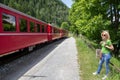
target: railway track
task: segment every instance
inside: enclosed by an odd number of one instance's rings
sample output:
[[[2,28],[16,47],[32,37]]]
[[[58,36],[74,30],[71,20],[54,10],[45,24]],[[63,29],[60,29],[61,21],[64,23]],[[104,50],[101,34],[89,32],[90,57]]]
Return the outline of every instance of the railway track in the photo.
[[[38,46],[40,47],[36,47],[33,51],[29,52],[17,52],[11,55],[5,56],[1,58],[0,59],[0,80],[9,80],[7,79],[11,80],[15,80],[25,73],[25,72],[35,65],[40,61],[43,59],[53,50],[63,41],[65,40],[63,39],[62,39],[49,43],[41,45]],[[15,77],[11,79],[12,76],[16,76]]]
[[[35,51],[40,49],[50,44],[53,44],[58,41],[58,42],[60,41],[56,40],[52,42],[47,43],[49,42],[41,44],[38,44],[32,51],[28,51],[27,49],[22,51],[16,52],[6,56],[0,57],[0,66],[7,64],[15,60],[20,58],[21,57],[26,56],[24,55],[28,55]],[[63,40],[62,38],[61,40]]]

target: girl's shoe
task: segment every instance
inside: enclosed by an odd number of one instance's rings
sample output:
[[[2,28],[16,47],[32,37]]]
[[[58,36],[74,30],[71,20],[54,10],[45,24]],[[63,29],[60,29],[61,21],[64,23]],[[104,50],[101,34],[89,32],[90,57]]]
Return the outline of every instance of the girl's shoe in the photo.
[[[101,79],[104,80],[107,78],[107,75],[106,75]]]
[[[98,73],[96,72],[94,72],[93,75],[98,75]]]

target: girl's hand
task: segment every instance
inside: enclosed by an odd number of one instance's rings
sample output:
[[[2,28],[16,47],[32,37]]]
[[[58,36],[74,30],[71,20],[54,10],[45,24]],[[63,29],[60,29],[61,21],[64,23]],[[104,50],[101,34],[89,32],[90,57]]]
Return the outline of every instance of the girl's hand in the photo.
[[[99,58],[102,59],[102,55],[100,55]]]
[[[109,49],[110,47],[106,45],[105,47]]]
[[[100,50],[99,57],[101,60],[102,58],[102,52]]]

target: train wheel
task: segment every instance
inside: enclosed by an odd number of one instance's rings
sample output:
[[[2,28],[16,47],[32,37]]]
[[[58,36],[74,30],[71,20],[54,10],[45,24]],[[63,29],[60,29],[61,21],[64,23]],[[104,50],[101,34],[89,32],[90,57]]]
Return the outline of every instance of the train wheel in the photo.
[[[34,50],[35,46],[32,46],[28,47],[28,50],[29,52]]]

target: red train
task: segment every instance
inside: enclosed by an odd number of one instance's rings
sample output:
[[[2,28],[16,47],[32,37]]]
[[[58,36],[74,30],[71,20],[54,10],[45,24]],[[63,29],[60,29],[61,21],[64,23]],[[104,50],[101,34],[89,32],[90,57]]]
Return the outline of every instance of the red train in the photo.
[[[50,25],[51,24],[47,24],[47,23],[30,16],[23,13],[14,9],[9,7],[2,4],[0,4],[0,57],[6,55],[7,55],[15,51],[23,49],[27,47],[29,48],[29,49],[38,44],[47,42],[57,39],[65,37],[67,37],[68,33],[67,31]]]

